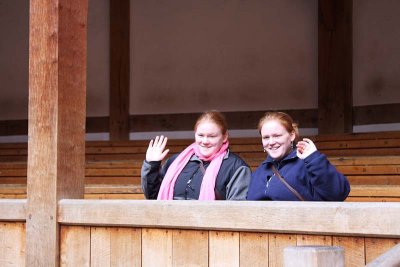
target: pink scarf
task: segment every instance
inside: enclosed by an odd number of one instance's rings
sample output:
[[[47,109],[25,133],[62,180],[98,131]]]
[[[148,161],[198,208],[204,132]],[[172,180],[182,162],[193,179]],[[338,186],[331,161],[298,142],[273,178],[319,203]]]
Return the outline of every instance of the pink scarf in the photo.
[[[198,145],[194,143],[187,147],[173,162],[168,169],[166,174],[162,182],[159,193],[157,199],[160,200],[172,200],[173,196],[175,183],[178,176],[191,158],[194,153],[202,160],[207,161],[211,161],[203,177],[202,183],[200,189],[199,200],[215,200],[215,194],[214,190],[215,186],[216,178],[222,163],[224,157],[225,157],[229,143],[227,140],[222,146],[218,152],[208,158],[202,157],[199,151]]]

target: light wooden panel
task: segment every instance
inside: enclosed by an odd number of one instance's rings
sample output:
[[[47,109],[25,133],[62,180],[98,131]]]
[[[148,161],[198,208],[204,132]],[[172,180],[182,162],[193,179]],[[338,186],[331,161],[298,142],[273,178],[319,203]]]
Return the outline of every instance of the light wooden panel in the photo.
[[[133,228],[111,228],[111,266],[128,267],[141,267],[141,229]]]
[[[341,237],[343,236],[337,237],[338,236],[334,237],[333,238],[333,246],[339,246],[344,248],[345,262],[345,266],[348,267],[355,267],[364,266],[365,264],[365,249],[364,238],[362,237]]]
[[[269,260],[268,255],[268,233],[256,233],[240,232],[240,267],[259,267],[266,266]]]
[[[172,230],[162,229],[142,229],[142,262],[143,266],[162,266],[169,267],[173,266],[172,261],[173,250],[172,249]]]
[[[283,251],[285,247],[291,246],[295,246],[296,244],[296,235],[286,234],[270,234],[269,237],[269,267],[280,267],[284,266],[284,262]]]
[[[197,229],[264,232],[284,232],[323,235],[334,235],[338,233],[345,235],[392,237],[400,237],[400,227],[393,227],[393,221],[398,221],[400,210],[400,203],[385,203],[321,202],[237,201],[173,201],[133,200],[60,200],[59,205],[59,223],[77,224],[143,227],[147,226],[183,229]],[[276,223],[277,220],[286,223]]]
[[[394,247],[396,245],[400,243],[400,239],[380,238],[365,238],[365,244],[366,264],[367,264]]]
[[[209,267],[231,267],[240,266],[239,259],[239,233],[237,232],[210,231],[209,236]]]
[[[173,230],[173,266],[196,266],[200,267],[202,266],[207,267],[208,265],[209,252],[208,251],[208,244],[209,240],[208,235],[208,231],[181,230]]]
[[[90,257],[91,261],[91,267],[102,267],[111,266],[111,229],[106,227],[91,227],[91,239],[90,243],[91,249]]]
[[[26,219],[26,199],[0,199],[0,221],[25,221]]]
[[[0,266],[25,266],[25,223],[0,223]]]
[[[332,237],[330,236],[309,235],[297,235],[297,241],[296,239],[297,245],[298,246],[331,246],[332,244]]]
[[[60,266],[65,267],[73,267],[77,266],[88,267],[90,266],[90,243],[91,245],[90,236],[90,227],[74,226],[62,226],[60,232]]]
[[[204,231],[177,229],[133,228],[95,227],[90,228],[79,226],[62,226],[61,237],[61,266],[211,266],[265,266],[272,267],[283,266],[283,251],[287,246],[305,245],[340,246],[344,248],[346,265],[350,267],[364,266],[365,262],[371,261],[400,243],[400,239],[376,238],[369,238],[359,237],[304,235],[272,233],[217,231]],[[0,227],[0,255],[4,254],[4,247],[11,248],[15,241],[4,245],[5,227]],[[142,263],[140,259],[140,248],[142,244]],[[23,229],[22,222],[18,228]],[[140,234],[142,231],[142,243]]]

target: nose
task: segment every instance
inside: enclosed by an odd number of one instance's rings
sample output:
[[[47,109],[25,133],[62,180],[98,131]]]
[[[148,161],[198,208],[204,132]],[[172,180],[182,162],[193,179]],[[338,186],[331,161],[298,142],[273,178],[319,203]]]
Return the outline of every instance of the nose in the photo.
[[[209,143],[209,138],[206,136],[205,135],[202,139],[202,142],[205,144]]]
[[[264,140],[265,145],[272,144],[276,142],[276,138],[275,138],[272,136],[269,137],[265,139]]]

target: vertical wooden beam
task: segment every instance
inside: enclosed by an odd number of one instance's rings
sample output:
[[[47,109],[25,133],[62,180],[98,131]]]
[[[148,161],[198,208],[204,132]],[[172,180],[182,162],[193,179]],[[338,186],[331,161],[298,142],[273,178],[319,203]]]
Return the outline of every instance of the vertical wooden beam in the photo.
[[[110,140],[129,140],[129,133],[130,127],[129,123],[130,67],[130,0],[110,0],[110,107],[109,105],[110,113],[109,123],[110,135]]]
[[[28,159],[27,201],[26,266],[59,266],[59,227],[57,221],[57,203],[60,198],[83,198],[84,190],[86,93],[86,68],[87,18],[88,0],[30,0],[29,86]]]
[[[320,134],[331,133],[351,133],[353,121],[352,116],[352,21],[352,0],[318,0],[318,7],[318,80],[318,101],[319,115],[318,128]]]

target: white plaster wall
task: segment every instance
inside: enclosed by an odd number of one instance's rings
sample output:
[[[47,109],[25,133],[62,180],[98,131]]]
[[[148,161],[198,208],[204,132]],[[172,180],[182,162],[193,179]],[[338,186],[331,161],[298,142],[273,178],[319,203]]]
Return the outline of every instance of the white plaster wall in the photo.
[[[247,1],[199,0],[171,0],[167,1],[145,0],[131,0],[132,25],[131,54],[131,114],[195,112],[214,107],[224,111],[236,111],[317,107],[317,23],[316,18],[317,0],[251,0]],[[400,102],[400,63],[400,31],[400,0],[354,0],[354,49],[353,53],[354,59],[354,106]],[[26,119],[28,112],[28,68],[29,0],[0,0],[0,109],[0,120]],[[109,0],[89,0],[88,31],[88,63],[87,116],[108,116],[109,76]]]
[[[0,90],[0,120],[25,119],[28,117],[28,74],[29,30],[29,0],[0,0]]]
[[[189,1],[177,0],[164,1],[150,0],[145,1],[133,0],[131,7],[131,85],[130,114],[172,113],[199,112],[212,108],[227,111],[263,110],[274,108],[288,109],[293,108],[317,108],[317,0],[275,0],[263,1],[259,0],[247,1],[234,0],[230,1],[218,0]]]
[[[89,117],[109,116],[109,33],[109,0],[89,0],[88,21],[88,39],[87,44],[88,48],[87,55],[88,58],[87,63],[87,115]]]
[[[400,103],[400,14],[400,1],[396,0],[353,0],[353,96],[353,100],[354,106],[360,106],[377,104]]]

